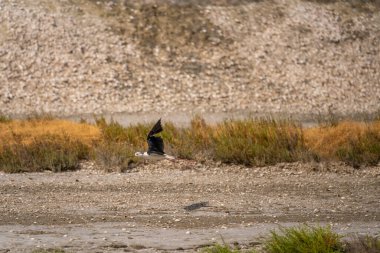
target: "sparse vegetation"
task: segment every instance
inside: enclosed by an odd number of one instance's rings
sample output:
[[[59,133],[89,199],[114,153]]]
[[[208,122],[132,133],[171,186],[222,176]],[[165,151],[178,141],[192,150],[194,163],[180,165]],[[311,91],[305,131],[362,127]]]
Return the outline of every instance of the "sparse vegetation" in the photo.
[[[161,134],[165,140],[165,148],[167,152],[180,158],[198,160],[211,159],[228,163],[243,164],[249,166],[261,166],[275,164],[281,162],[289,162],[310,160],[343,161],[355,167],[363,165],[377,165],[380,161],[380,121],[365,123],[344,121],[331,125],[323,125],[312,128],[303,128],[297,123],[290,121],[277,121],[270,119],[262,119],[230,120],[214,125],[209,125],[200,117],[195,117],[188,128],[178,128],[169,122],[164,124],[165,131]],[[0,123],[0,170],[8,172],[37,171],[46,170],[60,171],[77,168],[80,159],[93,159],[107,170],[124,170],[132,163],[139,162],[134,156],[135,151],[142,151],[147,149],[146,136],[152,124],[139,124],[125,127],[112,120],[108,122],[103,118],[96,119],[96,124],[92,125],[84,122],[78,123],[50,118],[38,118],[34,117],[26,120],[8,120]]]

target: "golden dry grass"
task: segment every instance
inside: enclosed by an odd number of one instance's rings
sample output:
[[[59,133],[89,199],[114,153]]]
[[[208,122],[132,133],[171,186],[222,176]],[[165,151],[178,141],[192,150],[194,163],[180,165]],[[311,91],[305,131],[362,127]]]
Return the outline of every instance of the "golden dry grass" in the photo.
[[[95,142],[101,138],[100,130],[95,126],[50,118],[44,117],[25,120],[14,120],[4,121],[0,123],[0,170],[11,173],[20,172],[30,172],[47,170],[60,171],[74,169],[78,168],[79,160],[88,159],[91,147]]]
[[[321,157],[329,159],[337,159],[337,152],[342,149],[346,149],[350,147],[349,146],[359,142],[362,142],[368,133],[372,134],[371,140],[376,137],[380,138],[380,121],[376,121],[369,123],[349,121],[339,122],[336,126],[325,127],[321,126],[319,127],[309,128],[304,130],[305,140],[306,146]]]
[[[66,120],[51,119],[53,120],[41,119],[43,120],[13,120],[9,122],[0,123],[0,147],[6,144],[10,144],[20,140],[24,144],[28,144],[35,140],[47,135],[52,135],[65,136],[80,141],[85,144],[90,145],[95,141],[101,139],[101,132],[99,128],[95,126],[83,123],[78,123]]]

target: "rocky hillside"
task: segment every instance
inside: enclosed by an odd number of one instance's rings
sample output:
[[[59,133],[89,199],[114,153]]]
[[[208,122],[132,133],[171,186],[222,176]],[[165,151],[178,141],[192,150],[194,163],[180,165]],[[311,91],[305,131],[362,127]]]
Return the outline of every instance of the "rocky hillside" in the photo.
[[[330,110],[343,113],[372,112],[380,110],[380,1],[276,0],[267,1],[253,0],[215,0],[211,1],[195,0],[124,0],[103,1],[87,0],[0,0],[0,112],[17,115],[35,112],[47,112],[65,115],[83,113],[179,111],[200,112],[244,111],[267,113],[324,113]]]

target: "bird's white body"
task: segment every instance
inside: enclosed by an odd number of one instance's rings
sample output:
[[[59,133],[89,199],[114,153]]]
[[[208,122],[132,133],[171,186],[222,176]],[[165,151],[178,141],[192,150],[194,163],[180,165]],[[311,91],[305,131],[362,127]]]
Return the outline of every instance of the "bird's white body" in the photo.
[[[175,157],[165,154],[161,154],[153,153],[149,154],[146,152],[137,152],[136,151],[135,156],[140,157],[146,160],[150,160],[154,161],[166,159],[173,160],[175,159]]]

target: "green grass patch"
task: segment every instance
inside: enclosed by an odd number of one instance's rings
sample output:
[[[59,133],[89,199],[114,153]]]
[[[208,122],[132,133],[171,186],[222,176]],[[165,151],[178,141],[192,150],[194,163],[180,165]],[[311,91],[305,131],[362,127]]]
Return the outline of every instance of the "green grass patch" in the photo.
[[[265,248],[268,253],[343,253],[344,251],[343,246],[340,240],[340,236],[333,232],[331,230],[329,227],[316,227],[300,226],[302,227],[286,228],[281,228],[279,232],[272,231],[270,239],[266,242]]]

